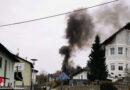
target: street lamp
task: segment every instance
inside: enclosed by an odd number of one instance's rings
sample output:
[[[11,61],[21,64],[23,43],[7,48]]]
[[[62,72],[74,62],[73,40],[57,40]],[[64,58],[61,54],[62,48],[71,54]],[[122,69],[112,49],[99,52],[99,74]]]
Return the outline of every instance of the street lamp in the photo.
[[[30,59],[33,61],[33,65],[35,65],[35,61],[37,61],[37,59]]]
[[[32,74],[32,90],[34,90],[34,69],[35,61],[37,61],[37,59],[31,59],[33,63]]]

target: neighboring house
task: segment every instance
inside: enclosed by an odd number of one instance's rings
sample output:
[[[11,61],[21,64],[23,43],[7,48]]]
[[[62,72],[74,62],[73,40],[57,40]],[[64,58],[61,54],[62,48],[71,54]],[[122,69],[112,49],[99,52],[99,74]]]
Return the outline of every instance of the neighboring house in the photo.
[[[80,85],[86,83],[87,83],[88,80],[87,75],[89,70],[87,68],[83,68],[85,69],[82,69],[78,71],[72,75],[72,78],[69,82],[70,85]]]
[[[14,87],[14,66],[15,62],[19,62],[13,55],[8,49],[7,51],[7,47],[6,49],[0,42],[0,77],[2,77],[3,81],[3,85],[5,86],[9,86]]]
[[[54,81],[63,80],[61,81],[69,79],[68,75],[66,73],[62,72],[57,72],[59,73],[54,73],[56,74],[49,75],[49,81]]]
[[[29,89],[30,87],[31,89],[32,83],[32,72],[33,64],[30,62],[16,55],[15,56],[19,61],[20,63],[24,63],[24,71],[22,73],[23,82],[18,80],[16,80],[15,85],[17,87],[19,87],[24,86],[24,87]]]
[[[118,31],[103,42],[102,45],[103,45],[105,49],[106,61],[107,67],[109,74],[108,79],[113,79],[111,80],[122,78],[126,77],[125,76],[125,70],[126,68],[130,68],[130,23],[127,24],[127,25],[122,28]]]
[[[38,81],[37,83],[36,78],[38,71],[39,70],[32,69],[32,79],[33,85],[39,84],[38,83]]]
[[[82,69],[72,75],[72,79],[78,79],[83,80],[87,80],[87,76],[88,70],[86,69]]]

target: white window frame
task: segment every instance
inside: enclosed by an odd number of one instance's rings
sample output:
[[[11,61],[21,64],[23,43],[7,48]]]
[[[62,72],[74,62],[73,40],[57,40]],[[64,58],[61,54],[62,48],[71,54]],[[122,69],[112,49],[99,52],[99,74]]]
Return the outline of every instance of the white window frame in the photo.
[[[118,47],[118,54],[121,55],[123,54],[123,47]]]
[[[128,40],[130,43],[130,33],[129,31]]]
[[[119,71],[123,71],[123,66],[121,65],[119,65],[118,68]]]
[[[130,49],[126,48],[126,56],[129,56],[129,50]]]
[[[83,79],[83,75],[81,75],[81,79]]]
[[[114,55],[115,53],[115,48],[113,47],[111,48],[110,49],[110,55]]]
[[[115,71],[115,64],[111,64],[110,67],[111,71]]]

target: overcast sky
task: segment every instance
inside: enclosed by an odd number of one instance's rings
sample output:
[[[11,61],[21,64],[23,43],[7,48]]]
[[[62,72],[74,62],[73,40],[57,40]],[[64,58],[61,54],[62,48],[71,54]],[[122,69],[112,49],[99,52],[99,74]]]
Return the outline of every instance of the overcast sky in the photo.
[[[56,70],[60,70],[63,59],[63,57],[59,54],[59,50],[62,46],[67,44],[67,40],[65,38],[66,20],[67,15],[63,15],[61,16],[55,17],[42,20],[33,22],[16,25],[4,27],[0,27],[0,43],[1,43],[13,53],[15,54],[19,51],[16,49],[19,49],[20,57],[25,58],[26,56],[28,61],[33,58],[39,59],[37,60],[35,68],[41,72],[41,71],[45,71],[49,73],[52,73],[56,71]],[[12,23],[27,20],[39,18],[57,14],[75,10],[79,8],[84,8],[106,2],[108,2],[108,0],[0,0],[0,25]],[[83,50],[78,50],[74,52],[73,57],[72,55],[75,65],[79,65],[82,67],[86,66],[87,60],[88,60],[88,56],[90,52],[90,48],[87,48]],[[94,10],[93,8],[88,11],[93,12]],[[130,0],[125,0],[128,1]]]

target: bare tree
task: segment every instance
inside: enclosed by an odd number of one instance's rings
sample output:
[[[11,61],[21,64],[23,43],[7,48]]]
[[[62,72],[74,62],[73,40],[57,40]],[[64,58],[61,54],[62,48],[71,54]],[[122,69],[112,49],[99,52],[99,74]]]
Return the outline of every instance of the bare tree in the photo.
[[[44,85],[46,81],[47,83],[48,79],[48,78],[46,73],[44,72],[40,73],[37,77],[37,81],[39,85]]]

